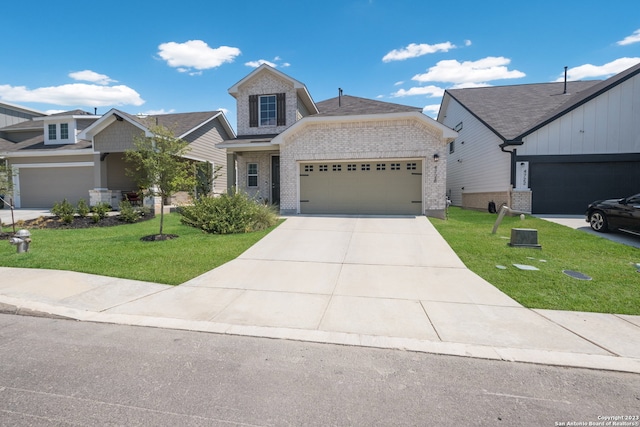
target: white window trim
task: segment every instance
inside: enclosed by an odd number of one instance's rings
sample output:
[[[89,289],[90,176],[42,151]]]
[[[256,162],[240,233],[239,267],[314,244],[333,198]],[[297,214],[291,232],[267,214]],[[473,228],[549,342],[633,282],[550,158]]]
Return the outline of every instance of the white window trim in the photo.
[[[258,163],[253,162],[251,163],[247,163],[247,188],[256,188],[259,186],[258,175],[259,172]],[[255,185],[251,185],[250,183],[250,179],[251,177],[255,177],[256,184]],[[250,173],[251,165],[255,165],[255,173]]]
[[[259,127],[276,127],[278,118],[278,110],[277,112],[278,105],[277,94],[270,94],[268,95],[260,95],[258,98],[258,123]],[[269,98],[274,98],[274,110],[275,114],[273,118],[274,122],[273,124],[263,124],[262,117],[262,102],[261,102],[263,98]]]

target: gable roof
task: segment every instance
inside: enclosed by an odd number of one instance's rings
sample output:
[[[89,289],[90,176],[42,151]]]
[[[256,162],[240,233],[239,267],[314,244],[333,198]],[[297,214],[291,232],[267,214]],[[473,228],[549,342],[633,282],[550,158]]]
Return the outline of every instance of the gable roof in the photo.
[[[82,132],[79,137],[83,139],[90,139],[103,130],[112,123],[117,120],[125,120],[142,130],[148,136],[152,135],[149,131],[150,127],[157,125],[165,127],[173,132],[176,138],[182,138],[214,119],[218,118],[230,137],[235,137],[235,133],[228,122],[222,111],[196,112],[141,116],[142,115],[134,115],[115,109],[113,109],[106,113],[98,120]]]
[[[566,82],[567,90],[564,94],[564,82],[489,87],[446,90],[438,117],[439,121],[450,99],[454,99],[504,141],[519,142],[526,136],[631,78],[640,74],[640,62],[634,66],[605,80]]]
[[[392,113],[422,111],[422,108],[379,101],[347,95],[340,96],[316,103],[320,116],[326,116],[361,115],[372,114],[383,114]]]
[[[606,80],[597,82],[593,85],[586,89],[581,91],[571,98],[568,102],[553,110],[539,120],[537,124],[528,129],[519,136],[519,139],[537,130],[552,121],[582,105],[614,87],[639,74],[640,74],[640,62],[634,66]]]
[[[599,81],[577,81],[575,82],[567,82],[567,93],[564,94],[564,82],[471,88],[446,90],[443,100],[443,106],[448,95],[454,99],[503,140],[512,141],[537,124],[551,112],[562,108],[580,95],[584,91],[599,83]],[[439,114],[443,114],[442,107]]]
[[[316,105],[306,87],[303,83],[272,67],[267,64],[262,64],[238,82],[228,89],[228,93],[236,99],[241,86],[259,74],[267,72],[272,74],[291,83],[296,91],[298,96],[308,110],[310,114],[316,114],[318,111]]]
[[[5,101],[1,101],[0,104],[0,108],[2,107],[15,111],[17,111],[25,113],[29,115],[38,116],[46,116],[47,114],[43,112],[33,109],[15,104],[10,103]]]

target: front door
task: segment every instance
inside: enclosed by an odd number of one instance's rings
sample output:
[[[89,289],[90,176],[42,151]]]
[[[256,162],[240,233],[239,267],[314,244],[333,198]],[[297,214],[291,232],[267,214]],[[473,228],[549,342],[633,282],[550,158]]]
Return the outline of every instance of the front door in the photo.
[[[271,192],[271,203],[275,205],[279,205],[280,201],[280,156],[271,156],[271,183],[272,187]]]

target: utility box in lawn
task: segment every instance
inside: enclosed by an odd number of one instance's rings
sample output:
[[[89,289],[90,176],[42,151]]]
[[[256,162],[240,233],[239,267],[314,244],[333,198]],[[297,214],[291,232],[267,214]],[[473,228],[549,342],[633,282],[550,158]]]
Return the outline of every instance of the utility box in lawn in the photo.
[[[541,249],[541,245],[538,242],[538,238],[537,229],[512,228],[511,231],[511,239],[508,245],[514,247],[525,247],[532,248]]]

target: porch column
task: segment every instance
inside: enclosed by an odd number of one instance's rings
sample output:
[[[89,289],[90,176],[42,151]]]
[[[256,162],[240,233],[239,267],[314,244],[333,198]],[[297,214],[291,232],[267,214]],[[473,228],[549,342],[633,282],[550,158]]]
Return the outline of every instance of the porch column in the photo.
[[[107,175],[106,154],[102,154],[100,153],[96,153],[93,160],[94,162],[94,189],[107,189]]]
[[[227,152],[227,187],[228,193],[232,192],[234,187],[237,188],[236,163],[236,154],[233,152]]]

